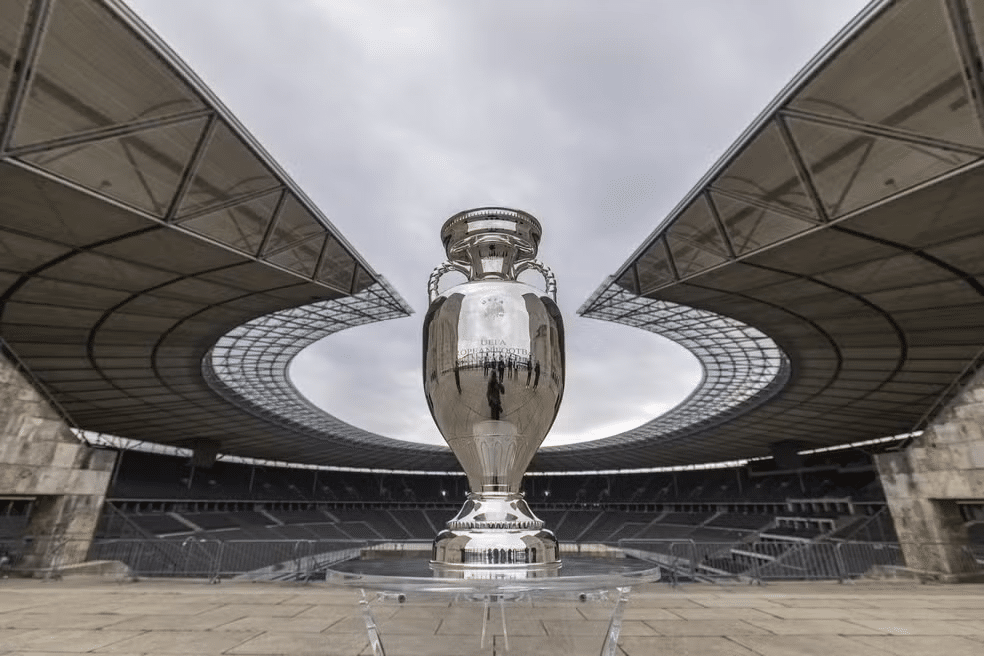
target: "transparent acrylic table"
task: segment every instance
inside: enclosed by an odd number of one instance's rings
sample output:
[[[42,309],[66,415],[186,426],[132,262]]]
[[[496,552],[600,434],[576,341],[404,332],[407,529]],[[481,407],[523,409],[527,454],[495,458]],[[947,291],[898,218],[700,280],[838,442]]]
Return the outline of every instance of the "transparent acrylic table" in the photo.
[[[633,586],[658,581],[660,576],[657,565],[629,557],[608,555],[564,557],[561,569],[527,576],[525,570],[504,565],[452,573],[432,571],[428,559],[418,553],[402,557],[364,553],[362,557],[333,565],[327,572],[326,582],[360,589],[362,612],[373,656],[423,655],[560,654],[567,656],[615,656],[624,608]]]

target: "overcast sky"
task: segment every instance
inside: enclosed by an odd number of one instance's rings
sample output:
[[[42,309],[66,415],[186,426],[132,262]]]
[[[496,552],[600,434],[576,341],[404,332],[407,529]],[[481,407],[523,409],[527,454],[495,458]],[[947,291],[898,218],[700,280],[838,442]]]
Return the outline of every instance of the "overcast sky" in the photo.
[[[530,211],[544,224],[540,258],[556,272],[568,337],[567,389],[559,417],[545,445],[604,437],[640,425],[684,399],[700,379],[700,365],[686,350],[653,334],[575,316],[576,309],[642,242],[778,92],[866,3],[859,0],[759,0],[519,1],[369,2],[362,0],[126,0],[198,74],[379,273],[385,276],[416,311],[412,317],[341,332],[308,348],[296,358],[290,371],[295,384],[319,406],[356,426],[391,437],[443,444],[428,412],[421,387],[420,336],[428,273],[444,259],[438,231],[448,215],[480,205],[501,205]]]

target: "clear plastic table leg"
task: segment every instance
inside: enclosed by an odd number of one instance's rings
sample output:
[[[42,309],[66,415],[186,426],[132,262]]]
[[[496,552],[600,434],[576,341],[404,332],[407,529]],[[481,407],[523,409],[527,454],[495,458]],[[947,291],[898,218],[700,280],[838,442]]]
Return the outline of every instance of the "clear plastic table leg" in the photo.
[[[617,644],[621,628],[625,605],[627,603],[631,589],[630,587],[619,587],[615,589],[616,595],[616,601],[613,610],[606,637],[602,647],[600,656],[618,656],[618,649]]]
[[[508,651],[509,647],[508,635],[506,627],[506,613],[505,608],[504,599],[501,595],[499,598],[499,606],[501,621],[504,644],[505,650]]]
[[[361,589],[360,607],[362,611],[364,621],[366,626],[367,634],[372,651],[373,656],[385,656],[385,651],[383,647],[375,620],[372,614],[369,600],[364,589]]]

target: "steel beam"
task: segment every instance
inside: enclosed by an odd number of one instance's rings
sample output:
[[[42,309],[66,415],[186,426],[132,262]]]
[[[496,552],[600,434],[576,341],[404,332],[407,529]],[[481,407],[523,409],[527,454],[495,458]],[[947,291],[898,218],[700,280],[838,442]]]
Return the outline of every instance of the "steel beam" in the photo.
[[[174,219],[174,223],[179,225],[187,221],[219,211],[226,209],[233,208],[265,196],[273,194],[284,189],[283,185],[278,185],[255,191],[215,204],[207,206],[201,209]]]
[[[817,216],[822,222],[827,222],[829,217],[816,187],[815,183],[803,156],[797,145],[783,116],[779,114],[775,120],[775,124],[796,170],[797,175],[813,206]]]
[[[2,116],[5,120],[0,133],[0,157],[4,156],[7,151],[34,72],[36,61],[51,12],[52,0],[34,0],[29,10],[18,54],[13,60],[10,88]],[[17,61],[20,65],[19,71],[16,65]]]
[[[923,135],[892,127],[844,117],[836,117],[803,110],[786,107],[778,112],[779,117],[791,118],[847,130],[853,132],[875,137],[885,138],[917,146],[922,146],[979,157],[984,157],[984,148]]]
[[[823,223],[816,217],[810,216],[793,211],[784,206],[769,203],[744,193],[721,188],[712,185],[707,188],[709,192],[730,198],[748,205],[784,216],[800,220],[811,224],[818,225]]]
[[[944,5],[948,20],[948,25],[964,70],[964,81],[967,88],[967,92],[976,114],[980,128],[984,133],[984,71],[982,71],[982,61],[981,44],[978,44],[972,28],[970,14],[964,0],[944,0]]]
[[[53,150],[58,148],[82,145],[107,139],[122,137],[145,131],[168,126],[212,115],[211,109],[198,109],[168,116],[135,121],[119,125],[88,130],[70,135],[35,144],[7,149],[5,156],[18,157]]]
[[[170,223],[175,221],[176,215],[196,173],[214,133],[217,122],[217,115],[213,112],[208,117],[193,151],[185,167],[178,185],[172,198],[171,203],[163,219]]]
[[[717,229],[727,249],[729,255],[729,259],[733,260],[737,259],[736,252],[730,237],[721,218],[720,213],[715,203],[711,194],[706,189],[702,195],[711,215]]]

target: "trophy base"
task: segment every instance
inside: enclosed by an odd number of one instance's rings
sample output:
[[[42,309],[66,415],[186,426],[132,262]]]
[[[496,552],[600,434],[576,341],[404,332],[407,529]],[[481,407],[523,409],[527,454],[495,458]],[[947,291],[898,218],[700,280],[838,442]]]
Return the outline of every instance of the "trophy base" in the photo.
[[[543,528],[543,522],[532,513],[522,495],[517,493],[472,493],[457,516],[447,523],[447,529],[439,533],[434,542],[431,561],[433,569],[443,575],[469,577],[481,572],[483,578],[524,578],[555,575],[561,564],[557,539],[552,532]]]

